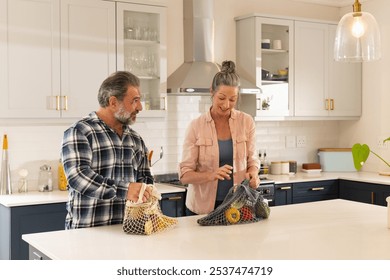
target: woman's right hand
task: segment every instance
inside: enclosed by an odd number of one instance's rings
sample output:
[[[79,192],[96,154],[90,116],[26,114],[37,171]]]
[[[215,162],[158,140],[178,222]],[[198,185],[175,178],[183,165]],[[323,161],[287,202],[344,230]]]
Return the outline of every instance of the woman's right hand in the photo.
[[[212,180],[225,180],[225,179],[229,180],[231,179],[231,175],[232,173],[233,167],[229,165],[225,165],[221,167],[220,167],[214,172],[212,174]]]

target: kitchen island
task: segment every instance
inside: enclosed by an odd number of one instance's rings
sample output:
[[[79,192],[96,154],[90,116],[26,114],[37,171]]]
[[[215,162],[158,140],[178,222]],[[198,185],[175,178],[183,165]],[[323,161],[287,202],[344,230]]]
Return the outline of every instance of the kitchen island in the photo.
[[[45,232],[65,229],[66,203],[68,199],[68,191],[56,191],[49,192],[30,191],[26,193],[17,193],[10,195],[0,195],[0,260],[19,259],[29,259],[28,244],[21,239],[22,234]],[[156,187],[162,195],[161,208],[167,213],[172,216],[181,215],[184,211],[185,189],[170,185],[164,184],[156,183]]]
[[[148,236],[125,235],[120,225],[71,230],[67,230],[33,234],[27,234],[22,237],[30,246],[31,251],[44,254],[47,258],[57,260],[92,260],[96,259],[119,260],[177,259],[186,260],[224,259],[229,260],[239,259],[244,260],[254,259],[295,260],[315,259],[320,260],[390,260],[390,231],[387,227],[387,208],[378,206],[338,199],[332,200],[272,207],[270,218],[256,223],[238,225],[205,227],[197,224],[197,219],[202,216],[181,217],[176,227],[163,232]]]

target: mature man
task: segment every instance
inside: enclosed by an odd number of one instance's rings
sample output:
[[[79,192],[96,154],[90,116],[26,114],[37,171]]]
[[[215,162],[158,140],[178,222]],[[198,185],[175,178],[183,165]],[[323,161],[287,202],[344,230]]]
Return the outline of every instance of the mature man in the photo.
[[[153,184],[154,180],[147,159],[147,149],[141,136],[129,126],[135,122],[137,113],[142,110],[140,87],[140,80],[134,75],[125,71],[118,71],[104,80],[98,92],[99,109],[80,120],[74,124],[64,132],[62,147],[62,159],[68,183],[69,199],[67,205],[67,214],[64,228],[69,229],[98,226],[122,223],[126,199],[137,201],[142,183]],[[145,201],[150,197],[150,190],[146,189],[143,199]]]

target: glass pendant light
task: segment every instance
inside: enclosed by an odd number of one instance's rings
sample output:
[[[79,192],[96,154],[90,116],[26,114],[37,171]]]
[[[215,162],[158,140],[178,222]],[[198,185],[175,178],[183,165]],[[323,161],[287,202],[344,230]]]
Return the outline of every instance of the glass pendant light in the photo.
[[[337,26],[334,50],[334,57],[336,61],[351,62],[373,61],[380,59],[381,55],[380,46],[380,35],[378,25],[374,17],[369,13],[361,11],[361,5],[358,0],[355,0],[353,7],[353,12],[344,15]]]

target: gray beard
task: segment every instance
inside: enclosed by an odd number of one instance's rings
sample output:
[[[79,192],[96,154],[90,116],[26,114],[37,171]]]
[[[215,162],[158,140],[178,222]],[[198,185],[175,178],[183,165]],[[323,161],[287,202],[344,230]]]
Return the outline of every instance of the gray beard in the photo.
[[[121,106],[118,112],[117,111],[114,115],[116,119],[117,120],[124,125],[131,125],[135,123],[135,115],[134,118],[132,117],[131,113],[124,112],[123,107]]]

